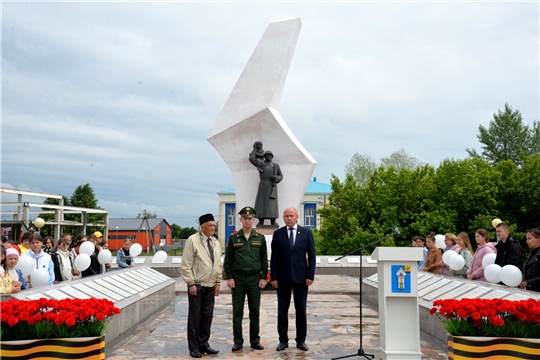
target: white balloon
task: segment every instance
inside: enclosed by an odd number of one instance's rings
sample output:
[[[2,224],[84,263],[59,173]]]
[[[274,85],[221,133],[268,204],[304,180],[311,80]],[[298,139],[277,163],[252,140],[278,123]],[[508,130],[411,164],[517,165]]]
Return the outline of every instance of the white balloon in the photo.
[[[501,222],[502,224],[502,220],[501,220],[497,218],[492,221],[492,225],[495,229]]]
[[[107,249],[103,249],[99,252],[98,256],[98,260],[100,264],[106,264],[111,262],[112,256],[111,252]]]
[[[79,271],[83,271],[85,270],[90,266],[91,260],[89,255],[84,253],[80,253],[75,259],[74,264],[75,262],[75,266]]]
[[[20,269],[24,278],[31,274],[34,269],[35,264],[33,260],[28,256],[20,256],[18,262],[15,266],[16,269]]]
[[[444,240],[445,240],[445,236],[440,234],[436,234],[438,235],[435,235],[435,243],[436,247],[440,249],[444,249],[446,246]]]
[[[490,254],[486,254],[482,259],[482,266],[485,270],[490,264],[494,264],[495,263],[496,255],[495,253],[488,253]]]
[[[130,256],[138,256],[142,251],[142,247],[140,244],[136,243],[132,244],[130,247],[129,253],[130,251]]]
[[[452,250],[447,250],[449,251],[445,251],[442,257],[443,261],[445,264],[449,264],[451,256],[458,255],[458,253],[456,251]]]
[[[453,270],[460,270],[464,267],[465,263],[465,260],[461,255],[457,254],[450,258],[448,265]]]
[[[494,283],[498,283],[501,281],[500,276],[501,268],[499,265],[495,264],[489,264],[484,270],[484,276],[489,282]]]
[[[35,219],[34,222],[33,222],[36,227],[40,229],[45,225],[45,223],[44,219],[38,217],[38,218]]]
[[[156,252],[153,258],[156,262],[163,262],[165,261],[167,257],[167,253],[165,251],[161,250],[157,252]]]
[[[506,265],[501,269],[500,274],[500,278],[501,280],[505,285],[514,287],[520,284],[522,280],[522,274],[518,267],[517,267],[513,265]]]
[[[92,255],[94,253],[95,249],[95,247],[93,243],[89,241],[86,241],[82,243],[79,248],[79,253],[82,254]]]
[[[47,270],[47,269],[42,268],[40,269],[34,270],[30,275],[30,280],[32,288],[34,288],[40,286],[47,285],[49,281],[49,274]]]

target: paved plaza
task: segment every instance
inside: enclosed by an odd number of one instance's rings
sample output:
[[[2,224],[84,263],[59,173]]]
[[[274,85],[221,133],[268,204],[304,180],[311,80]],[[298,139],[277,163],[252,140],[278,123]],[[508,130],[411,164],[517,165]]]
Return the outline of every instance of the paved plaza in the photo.
[[[222,283],[222,293],[216,300],[210,345],[221,352],[213,356],[205,354],[202,358],[229,359],[326,359],[355,354],[349,359],[362,358],[356,355],[360,346],[358,279],[341,275],[319,275],[310,289],[308,300],[308,336],[306,342],[310,351],[304,352],[295,348],[294,307],[291,303],[289,326],[289,348],[281,352],[274,350],[278,343],[277,330],[277,300],[275,291],[264,291],[261,302],[261,344],[266,348],[262,352],[250,349],[247,304],[244,313],[244,350],[239,352],[231,353],[232,341],[232,308],[230,292],[226,286],[226,282]],[[185,285],[179,277],[177,285],[177,293],[175,304],[165,309],[154,318],[148,321],[123,342],[111,347],[107,346],[107,359],[113,360],[136,359],[190,359],[186,334],[188,303]],[[366,353],[375,355],[375,359],[380,359],[379,340],[379,322],[378,313],[367,306],[363,306],[362,347]],[[436,347],[423,339],[421,345],[424,360],[447,359],[447,353],[441,344]]]

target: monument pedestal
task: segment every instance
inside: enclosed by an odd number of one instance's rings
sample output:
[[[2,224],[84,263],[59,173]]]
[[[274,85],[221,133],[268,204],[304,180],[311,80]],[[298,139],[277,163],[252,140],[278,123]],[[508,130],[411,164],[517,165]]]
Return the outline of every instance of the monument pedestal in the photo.
[[[380,325],[380,347],[383,359],[394,360],[394,359],[421,360],[419,309],[418,304],[417,269],[417,262],[423,259],[423,252],[421,248],[397,248],[377,247],[371,257],[377,261],[378,283],[378,294]]]
[[[277,225],[272,226],[270,225],[265,225],[263,226],[255,227],[255,230],[259,233],[266,236],[267,235],[272,236],[275,230],[276,230],[280,227]]]

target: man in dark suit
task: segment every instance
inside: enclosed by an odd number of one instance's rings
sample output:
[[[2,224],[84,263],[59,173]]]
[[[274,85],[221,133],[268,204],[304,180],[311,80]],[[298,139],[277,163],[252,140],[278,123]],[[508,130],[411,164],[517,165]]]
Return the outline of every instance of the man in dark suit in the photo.
[[[278,324],[279,344],[275,350],[281,351],[288,347],[288,312],[291,300],[291,293],[293,291],[296,316],[296,347],[307,352],[308,348],[305,343],[307,331],[307,312],[306,308],[308,288],[314,281],[316,258],[314,238],[310,230],[297,225],[298,213],[296,209],[290,207],[284,210],[283,218],[286,225],[274,232],[271,245],[272,252],[271,257],[271,285],[277,289],[278,307]]]

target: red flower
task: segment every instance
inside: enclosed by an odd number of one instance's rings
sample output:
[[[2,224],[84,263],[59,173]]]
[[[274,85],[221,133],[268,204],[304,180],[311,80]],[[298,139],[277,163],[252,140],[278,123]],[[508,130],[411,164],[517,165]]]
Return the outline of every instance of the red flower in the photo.
[[[101,313],[98,313],[96,316],[96,320],[101,321],[105,319],[105,314]]]
[[[58,326],[62,325],[64,322],[63,318],[59,316],[56,316],[54,319],[54,323]]]
[[[16,317],[10,317],[8,321],[8,325],[11,327],[15,326],[19,321]]]
[[[69,327],[74,326],[76,323],[76,319],[72,316],[71,316],[66,319],[66,325]]]
[[[504,320],[502,318],[498,317],[490,317],[489,320],[490,323],[495,326],[503,326],[504,324]]]

